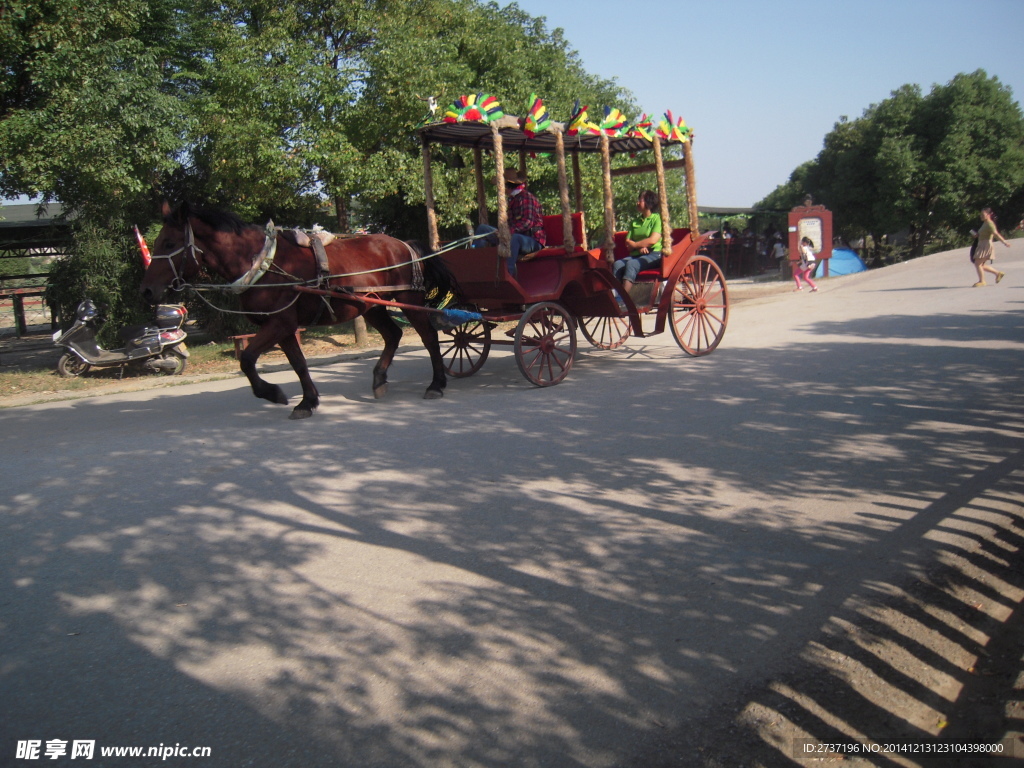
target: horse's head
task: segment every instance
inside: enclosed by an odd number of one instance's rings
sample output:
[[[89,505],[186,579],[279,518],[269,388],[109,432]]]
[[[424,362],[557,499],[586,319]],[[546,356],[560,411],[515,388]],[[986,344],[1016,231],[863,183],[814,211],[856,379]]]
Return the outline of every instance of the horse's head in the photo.
[[[153,246],[152,260],[144,275],[140,288],[143,299],[152,305],[160,303],[168,287],[178,291],[200,271],[203,251],[197,245],[190,218],[191,213],[187,204],[183,203],[173,210],[166,201],[162,207],[163,225]]]

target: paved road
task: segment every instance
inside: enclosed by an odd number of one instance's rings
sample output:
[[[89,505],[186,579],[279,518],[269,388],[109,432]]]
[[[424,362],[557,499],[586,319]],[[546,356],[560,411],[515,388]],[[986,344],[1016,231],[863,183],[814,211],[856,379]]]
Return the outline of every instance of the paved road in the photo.
[[[669,334],[610,352],[584,350],[567,381],[551,389],[532,388],[507,353],[496,353],[476,377],[452,381],[442,401],[422,401],[429,370],[422,352],[400,354],[386,401],[370,397],[370,360],[350,361],[315,370],[324,401],[313,420],[289,422],[288,410],[256,402],[237,379],[0,411],[4,495],[0,500],[0,765],[40,764],[16,758],[17,741],[95,740],[95,760],[42,760],[48,765],[152,765],[161,760],[101,759],[102,746],[211,747],[205,760],[168,759],[165,763],[210,766],[611,766],[656,763],[705,765],[705,756],[685,752],[689,733],[717,712],[742,710],[746,695],[793,671],[853,602],[892,592],[963,550],[1019,546],[1024,482],[1024,240],[1000,259],[1008,277],[1001,285],[976,290],[964,250],[824,283],[823,291],[767,296],[737,304],[720,350],[699,361],[680,354]],[[804,733],[834,735],[843,707],[824,698],[802,705]],[[928,662],[936,692],[957,689],[940,656],[916,642],[903,650]],[[1015,610],[1005,574],[990,583],[996,625]],[[941,706],[894,672],[886,683],[932,710]],[[299,387],[290,373],[272,374],[294,397]],[[734,740],[760,738],[729,726]]]

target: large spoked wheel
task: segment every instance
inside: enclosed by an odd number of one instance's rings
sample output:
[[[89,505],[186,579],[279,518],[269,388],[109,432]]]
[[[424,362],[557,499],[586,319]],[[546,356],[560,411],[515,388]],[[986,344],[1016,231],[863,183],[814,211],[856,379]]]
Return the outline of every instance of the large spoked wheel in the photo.
[[[67,378],[74,378],[82,375],[89,371],[91,366],[76,355],[69,352],[61,356],[57,364],[57,369],[59,376]]]
[[[673,335],[681,348],[691,356],[707,355],[717,347],[724,335],[728,318],[728,294],[724,276],[716,263],[705,256],[695,256],[685,267],[674,285],[669,312]]]
[[[472,321],[456,327],[442,330],[438,334],[444,368],[448,374],[456,378],[469,377],[481,369],[489,354],[491,343],[491,325],[486,321]]]
[[[520,320],[515,332],[514,343],[515,358],[518,366],[525,377],[536,386],[544,387],[558,384],[565,378],[572,366],[576,350],[575,325],[571,315],[556,302],[544,302],[529,307]]]
[[[630,322],[628,317],[581,317],[579,327],[583,335],[594,347],[607,350],[619,348],[629,338],[631,330]]]

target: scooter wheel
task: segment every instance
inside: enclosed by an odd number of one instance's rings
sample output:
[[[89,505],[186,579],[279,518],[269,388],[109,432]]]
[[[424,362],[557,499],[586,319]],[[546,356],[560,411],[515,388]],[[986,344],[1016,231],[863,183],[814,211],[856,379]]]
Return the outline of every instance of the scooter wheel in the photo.
[[[163,369],[162,372],[165,375],[180,375],[185,371],[187,364],[187,358],[174,350],[169,350],[164,352],[161,356],[162,360],[172,360],[176,363],[176,367],[172,369]]]
[[[76,355],[70,352],[62,355],[57,364],[57,371],[60,376],[67,378],[72,378],[80,376],[90,370],[91,366]]]

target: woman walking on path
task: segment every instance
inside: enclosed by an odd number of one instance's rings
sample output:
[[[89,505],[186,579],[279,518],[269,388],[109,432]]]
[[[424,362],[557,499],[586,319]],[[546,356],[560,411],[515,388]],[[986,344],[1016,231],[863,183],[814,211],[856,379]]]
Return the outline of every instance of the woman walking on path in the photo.
[[[984,222],[978,233],[977,246],[972,259],[977,270],[978,280],[973,287],[980,287],[986,285],[984,272],[988,272],[996,276],[995,282],[999,283],[1005,275],[988,264],[994,257],[993,239],[997,238],[1008,248],[1009,244],[1000,234],[996,225],[994,216],[991,208],[987,207],[981,210],[981,217]]]
[[[811,292],[815,292],[819,289],[810,276],[816,265],[816,258],[814,252],[814,243],[809,237],[803,237],[800,243],[800,259],[794,268],[793,272],[795,281],[797,286],[796,291],[802,290],[801,277],[811,286]]]

